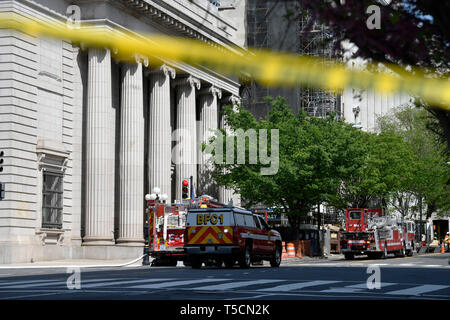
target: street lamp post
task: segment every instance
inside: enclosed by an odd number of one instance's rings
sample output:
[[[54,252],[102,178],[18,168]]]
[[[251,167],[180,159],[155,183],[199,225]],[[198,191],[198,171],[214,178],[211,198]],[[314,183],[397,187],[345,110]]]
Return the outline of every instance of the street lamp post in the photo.
[[[152,247],[154,251],[156,247],[156,222],[157,214],[160,202],[161,201],[165,202],[168,198],[168,194],[160,194],[161,191],[159,187],[154,187],[152,191],[152,194],[147,194],[145,195],[145,199],[147,202],[147,206],[150,207],[149,203],[150,203],[151,200],[154,204],[153,216],[152,218],[153,224],[152,229],[153,239]],[[149,259],[149,250],[150,242],[148,242],[148,243],[144,248],[144,252],[143,265],[148,265],[150,264]]]

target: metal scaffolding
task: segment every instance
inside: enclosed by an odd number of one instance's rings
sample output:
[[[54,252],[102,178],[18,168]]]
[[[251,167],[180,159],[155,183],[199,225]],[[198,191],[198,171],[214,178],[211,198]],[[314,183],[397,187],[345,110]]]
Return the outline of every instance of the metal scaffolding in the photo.
[[[245,106],[256,115],[263,116],[269,110],[263,98],[267,96],[288,95],[290,104],[293,110],[303,109],[309,116],[324,117],[334,112],[340,117],[340,95],[333,91],[299,86],[289,91],[273,88],[269,89],[253,81],[248,84],[248,99]],[[280,10],[286,10],[281,6],[273,6],[277,2],[273,0],[247,0],[246,14],[247,20],[247,45],[252,48],[277,50],[280,40],[280,34],[275,31],[286,24]],[[334,44],[334,36],[329,28],[313,20],[309,13],[300,9],[297,13],[295,23],[295,31],[290,33],[289,38],[285,39],[286,46],[296,53],[303,55],[309,55],[321,58],[323,62],[329,59],[335,58],[333,50]]]
[[[308,55],[323,59],[322,60],[324,72],[327,64],[326,61],[336,58],[333,49],[335,42],[333,41],[334,36],[330,29],[324,25],[314,21],[309,13],[305,11],[299,15],[297,26],[299,41],[298,53],[301,55]],[[340,114],[340,95],[332,90],[326,90],[308,87],[301,87],[299,91],[299,99],[301,108],[310,116],[320,117],[324,117],[336,111],[339,117]]]
[[[248,47],[259,49],[264,49],[269,48],[268,33],[268,22],[269,5],[267,1],[263,0],[247,1],[247,41]],[[249,88],[251,93],[248,103],[251,105],[253,110],[260,110],[265,109],[266,102],[262,99],[270,94],[269,89],[253,81],[252,81]]]

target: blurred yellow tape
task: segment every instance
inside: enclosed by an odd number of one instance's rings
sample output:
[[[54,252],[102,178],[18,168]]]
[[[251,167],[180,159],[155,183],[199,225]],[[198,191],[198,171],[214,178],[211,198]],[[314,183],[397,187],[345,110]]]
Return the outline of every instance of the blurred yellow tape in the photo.
[[[247,72],[254,80],[269,86],[295,86],[302,85],[335,90],[350,87],[373,90],[383,93],[403,92],[422,99],[427,103],[434,106],[450,110],[450,82],[446,79],[441,79],[430,75],[424,76],[419,70],[413,75],[400,70],[396,74],[390,73],[375,73],[362,70],[352,70],[341,64],[321,59],[290,54],[265,51],[250,51],[243,53],[233,53],[229,50],[205,44],[199,41],[169,36],[151,35],[143,35],[120,32],[104,27],[82,25],[81,28],[73,28],[63,23],[57,23],[46,21],[39,22],[10,13],[11,14],[0,14],[0,28],[14,29],[35,36],[41,36],[54,37],[81,44],[87,47],[103,47],[112,49],[116,53],[115,58],[125,60],[132,60],[139,55],[146,56],[151,60],[156,57],[185,62],[191,64],[197,64],[212,68],[221,73],[238,76]]]

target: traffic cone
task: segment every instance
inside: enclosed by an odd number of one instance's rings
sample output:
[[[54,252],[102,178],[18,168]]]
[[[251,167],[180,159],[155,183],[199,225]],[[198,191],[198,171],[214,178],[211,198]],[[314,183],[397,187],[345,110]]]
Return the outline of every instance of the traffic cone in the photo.
[[[282,254],[282,259],[284,258],[288,258],[288,255],[286,249],[286,243],[284,242],[282,242],[282,251],[283,249]]]
[[[441,244],[441,253],[445,253],[445,248],[443,244]]]

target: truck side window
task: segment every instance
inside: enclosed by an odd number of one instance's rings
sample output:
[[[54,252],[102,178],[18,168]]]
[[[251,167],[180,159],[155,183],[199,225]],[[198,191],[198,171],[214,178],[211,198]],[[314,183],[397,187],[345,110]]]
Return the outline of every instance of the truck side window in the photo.
[[[239,213],[236,213],[234,214],[235,218],[235,224],[238,226],[245,226],[244,216],[243,215]]]
[[[256,228],[256,225],[252,215],[245,214],[244,217],[245,221],[245,225],[248,227],[251,227]]]
[[[265,220],[261,217],[259,217],[260,222],[262,227],[262,229],[267,230],[269,230],[270,229],[268,225]]]
[[[260,224],[259,220],[257,216],[253,216],[253,218],[257,228],[259,229],[263,229],[261,225]]]

